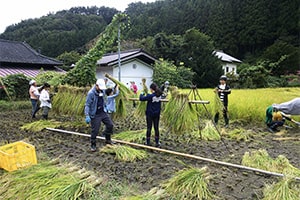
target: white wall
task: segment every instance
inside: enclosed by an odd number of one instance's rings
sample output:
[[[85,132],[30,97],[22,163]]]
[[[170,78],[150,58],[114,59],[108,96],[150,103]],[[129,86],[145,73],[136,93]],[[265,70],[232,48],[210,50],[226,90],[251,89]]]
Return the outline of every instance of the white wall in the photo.
[[[226,74],[232,72],[234,73],[232,74],[237,74],[237,68],[236,64],[230,63],[223,63],[222,66],[223,71],[224,69],[224,74]]]
[[[149,87],[152,82],[153,71],[152,67],[145,63],[137,59],[134,59],[130,61],[125,63],[121,63],[121,82],[129,87],[130,87],[130,81],[135,81],[135,83],[140,91],[143,88],[142,85],[142,78],[146,78],[146,85]],[[97,67],[96,72],[96,78],[104,78],[104,73],[108,73],[114,77],[114,78],[118,79],[119,71],[119,70],[118,66],[114,66],[113,69],[110,67]]]

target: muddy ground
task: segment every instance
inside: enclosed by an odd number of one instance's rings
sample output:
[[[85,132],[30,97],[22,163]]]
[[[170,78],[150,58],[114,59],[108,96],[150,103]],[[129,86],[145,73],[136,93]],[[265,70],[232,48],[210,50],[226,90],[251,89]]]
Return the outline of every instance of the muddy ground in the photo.
[[[175,172],[186,167],[183,163],[197,167],[207,166],[212,176],[209,187],[220,199],[262,199],[262,190],[265,184],[269,184],[279,179],[275,177],[252,172],[191,159],[153,151],[149,151],[149,158],[141,161],[137,161],[132,163],[116,161],[113,155],[98,152],[91,153],[89,147],[89,138],[67,134],[58,133],[45,130],[36,133],[19,130],[23,124],[33,121],[29,116],[30,110],[0,112],[0,144],[22,140],[25,140],[35,146],[38,153],[43,153],[53,159],[59,157],[62,161],[73,162],[96,173],[109,179],[138,186],[141,192],[150,190],[172,176]],[[300,168],[300,140],[275,141],[273,138],[280,137],[296,137],[300,138],[300,130],[296,128],[288,130],[284,136],[277,136],[266,132],[265,127],[260,127],[247,125],[242,128],[248,129],[252,129],[258,134],[254,138],[247,142],[243,142],[233,141],[225,138],[221,141],[194,141],[184,142],[174,138],[169,137],[165,132],[161,133],[162,148],[232,163],[241,164],[242,157],[245,152],[255,150],[262,148],[266,149],[271,156],[285,155],[295,167]],[[130,117],[123,121],[116,121],[115,133],[128,129],[140,129],[145,128],[144,120],[137,120],[133,123],[128,123]],[[89,133],[89,128],[83,125],[81,128],[61,127],[63,129]],[[69,117],[55,116],[50,114],[51,119],[68,121],[73,120]],[[98,147],[101,149],[105,143],[98,141]],[[228,128],[231,129],[238,125],[233,124]]]

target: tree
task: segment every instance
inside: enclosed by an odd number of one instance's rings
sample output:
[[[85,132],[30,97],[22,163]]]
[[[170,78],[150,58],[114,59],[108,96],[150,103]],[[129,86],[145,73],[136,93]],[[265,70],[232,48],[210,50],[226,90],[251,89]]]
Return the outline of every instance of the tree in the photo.
[[[210,37],[205,34],[194,28],[189,30],[183,35],[184,39],[182,49],[181,47],[182,51],[179,55],[179,59],[192,69],[195,73],[193,80],[193,83],[200,87],[213,87],[218,79],[222,73],[221,65],[220,61],[213,53],[214,49],[213,42]]]
[[[173,63],[169,61],[165,61],[161,58],[160,61],[156,62],[154,66],[153,79],[153,81],[159,85],[163,84],[165,81],[169,81],[171,85],[174,85],[180,88],[189,88],[191,84],[191,80],[192,80],[194,74],[190,68],[184,67],[183,65],[176,67]]]

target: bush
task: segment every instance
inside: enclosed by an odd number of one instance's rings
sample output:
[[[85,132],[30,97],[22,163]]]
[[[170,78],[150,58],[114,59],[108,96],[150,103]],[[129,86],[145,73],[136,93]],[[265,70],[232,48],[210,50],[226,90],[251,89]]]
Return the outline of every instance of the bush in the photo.
[[[17,100],[23,99],[25,99],[29,98],[28,89],[29,91],[29,84],[30,78],[27,77],[23,74],[12,74],[14,75],[9,75],[1,79],[2,81],[0,82],[2,87],[0,89],[0,99],[9,99],[14,100],[19,99]]]

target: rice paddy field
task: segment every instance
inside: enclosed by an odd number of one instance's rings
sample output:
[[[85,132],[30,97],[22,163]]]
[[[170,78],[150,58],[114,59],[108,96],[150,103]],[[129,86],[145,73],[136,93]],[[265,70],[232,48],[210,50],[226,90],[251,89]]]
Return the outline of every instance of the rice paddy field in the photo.
[[[234,164],[257,168],[287,175],[284,178],[222,165],[205,161],[148,149],[120,144],[106,146],[102,140],[97,140],[98,152],[90,152],[90,143],[88,137],[50,131],[44,128],[49,127],[78,132],[89,135],[90,131],[89,125],[85,124],[82,112],[85,98],[84,94],[87,89],[76,90],[70,93],[67,88],[63,88],[64,92],[55,94],[53,101],[54,108],[50,111],[48,121],[41,121],[41,113],[37,113],[37,119],[32,120],[30,116],[30,102],[0,102],[0,146],[17,141],[24,141],[35,146],[38,164],[30,167],[11,172],[0,169],[0,200],[13,199],[94,199],[113,200],[117,199],[152,200],[203,199],[250,200],[254,199],[291,200],[300,199],[300,181],[294,178],[300,176],[300,128],[291,122],[287,122],[288,128],[281,127],[279,133],[271,133],[267,131],[264,122],[266,108],[274,103],[281,103],[300,96],[300,88],[280,88],[248,90],[233,90],[229,97],[229,108],[230,125],[225,129],[222,117],[218,126],[214,127],[210,120],[218,108],[213,89],[183,90],[177,91],[182,94],[173,98],[173,102],[163,103],[160,128],[162,149],[193,155]],[[123,98],[122,103],[122,114],[114,119],[114,139],[140,144],[144,143],[146,126],[145,117],[141,115],[138,106],[133,109],[132,102]],[[188,104],[180,106],[189,100],[208,100],[210,104]],[[293,118],[300,121],[300,115]]]

